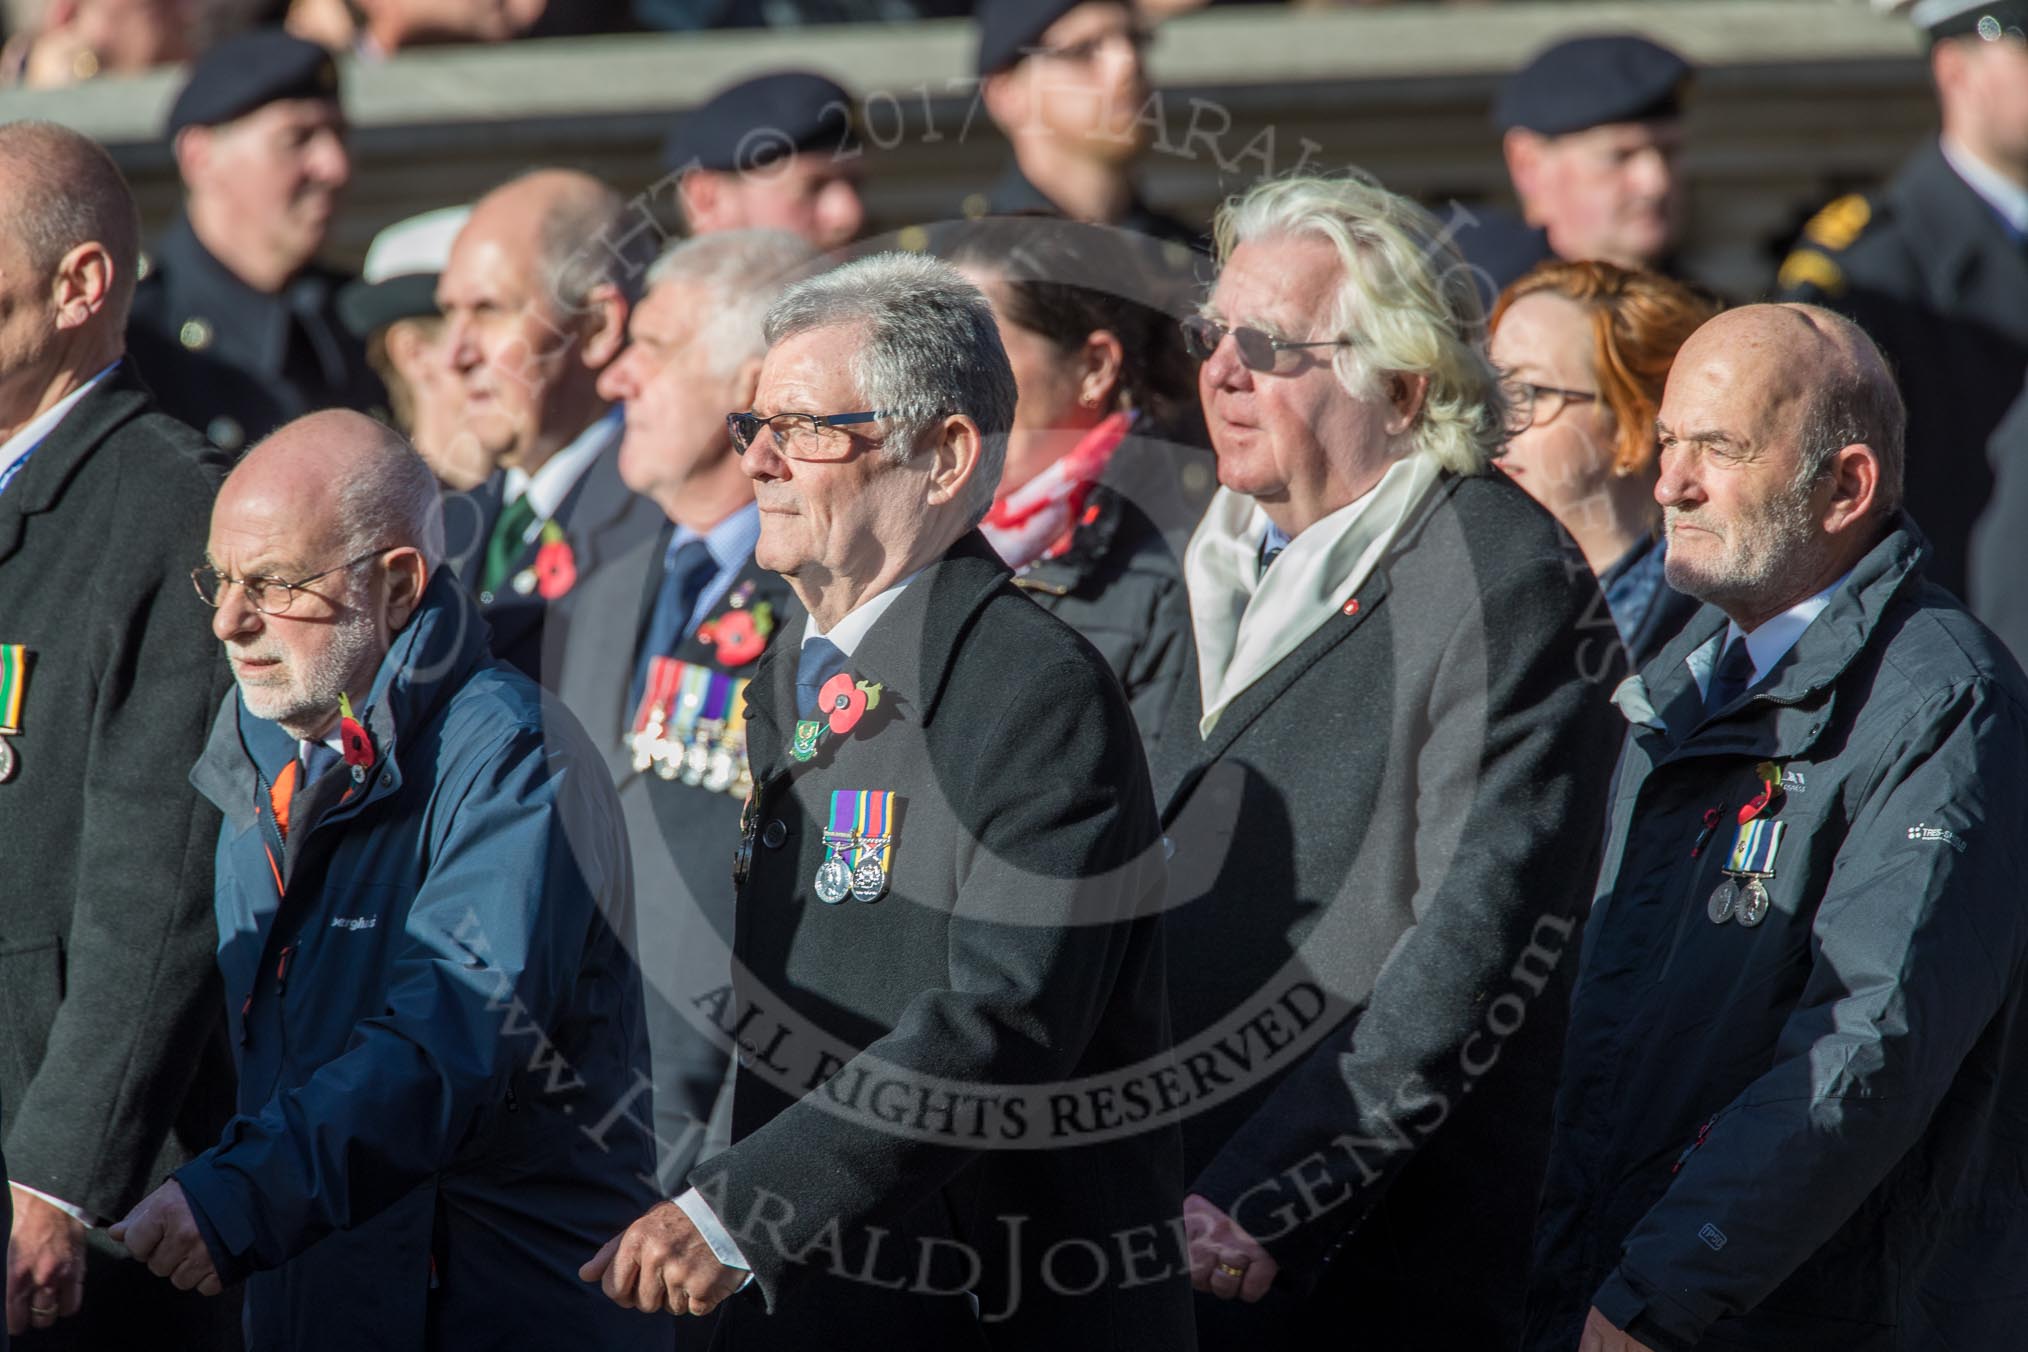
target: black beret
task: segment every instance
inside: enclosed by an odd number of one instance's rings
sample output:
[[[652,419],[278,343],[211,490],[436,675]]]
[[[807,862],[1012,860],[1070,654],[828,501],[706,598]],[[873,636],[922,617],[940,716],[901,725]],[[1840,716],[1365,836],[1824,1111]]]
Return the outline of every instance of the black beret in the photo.
[[[2028,0],[1920,0],[1909,9],[1908,17],[1934,41],[1976,34],[1989,41],[1997,41],[2011,32],[2017,39],[2028,32]]]
[[[756,169],[791,153],[809,150],[853,153],[858,147],[853,97],[828,77],[808,72],[788,71],[759,76],[728,88],[688,114],[668,136],[663,149],[664,166],[677,171],[690,167],[741,172]]]
[[[980,30],[976,72],[981,79],[1016,65],[1038,42],[1049,27],[1086,0],[980,0],[975,11]]]
[[[1494,122],[1501,131],[1523,128],[1551,137],[1607,124],[1673,117],[1681,111],[1681,97],[1693,69],[1682,56],[1648,39],[1630,34],[1584,36],[1553,45],[1508,79],[1494,107]]]
[[[329,50],[273,27],[241,33],[217,42],[197,60],[169,112],[167,134],[172,138],[186,127],[215,125],[232,121],[272,102],[289,99],[336,98],[340,95],[337,63]]]

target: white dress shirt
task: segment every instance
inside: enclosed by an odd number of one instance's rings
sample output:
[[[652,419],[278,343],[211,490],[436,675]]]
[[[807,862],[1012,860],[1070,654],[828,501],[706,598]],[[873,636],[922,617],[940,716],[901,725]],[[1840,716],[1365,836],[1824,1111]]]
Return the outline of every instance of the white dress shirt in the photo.
[[[1754,667],[1747,688],[1758,686],[1795,645],[1807,629],[1829,604],[1834,594],[1850,575],[1849,571],[1828,587],[1762,623],[1751,632],[1743,631],[1736,621],[1730,622],[1722,633],[1693,652],[1685,659],[1701,694],[1707,694],[1711,677],[1722,654],[1735,638],[1743,636]]]
[[[534,510],[534,517],[524,537],[524,544],[532,542],[541,532],[542,525],[552,517],[597,456],[624,433],[623,415],[617,409],[600,418],[542,464],[532,475],[518,468],[508,468],[504,474],[502,505],[519,501],[525,494]]]
[[[120,364],[116,360],[48,409],[36,416],[0,445],[0,477],[4,477],[8,469],[35,449],[56,427],[77,403]]]
[[[2010,228],[2017,239],[2028,238],[2028,189],[1997,171],[1948,137],[1940,138],[1940,149],[1947,162],[1972,190],[1992,208]]]

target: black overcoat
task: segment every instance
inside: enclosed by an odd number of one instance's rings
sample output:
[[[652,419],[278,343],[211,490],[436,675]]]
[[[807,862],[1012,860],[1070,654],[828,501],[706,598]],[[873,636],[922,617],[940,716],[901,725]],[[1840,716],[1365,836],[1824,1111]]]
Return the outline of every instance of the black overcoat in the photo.
[[[1277,1290],[1259,1305],[1200,1302],[1202,1346],[1301,1346],[1349,1323],[1371,1347],[1498,1347],[1516,1337],[1571,976],[1620,728],[1608,702],[1622,649],[1591,572],[1551,517],[1503,476],[1445,476],[1409,518],[1376,568],[1308,638],[1227,707],[1207,738],[1199,738],[1199,675],[1188,672],[1159,762],[1157,786],[1170,842],[1169,969],[1191,1186],[1264,1241],[1283,1269]]]
[[[214,1140],[233,1103],[233,1083],[213,965],[212,856],[219,817],[185,781],[231,678],[188,573],[203,560],[211,507],[225,461],[190,429],[162,414],[125,361],[67,413],[0,496],[0,643],[26,645],[30,665],[14,776],[0,786],[0,1090],[10,1177],[113,1222],[178,1165]],[[117,1346],[142,1335],[197,1342],[218,1316],[123,1258],[124,1249],[95,1237],[84,1315],[35,1340],[78,1338],[77,1346]]]
[[[882,687],[879,705],[805,764],[791,758],[800,623],[764,657],[749,696],[749,749],[758,786],[746,816],[752,870],[737,894],[735,996],[722,1015],[741,1045],[732,1146],[691,1174],[758,1274],[753,1290],[724,1307],[723,1345],[736,1348],[1192,1348],[1188,1281],[1173,1239],[1182,1179],[1174,1126],[1101,1096],[1166,1062],[1158,903],[1162,878],[1152,796],[1133,723],[1117,681],[1091,646],[1017,592],[983,538],[972,533],[918,575],[857,647],[850,673]],[[820,901],[813,885],[833,791],[892,790],[900,799],[888,887],[877,900]]]

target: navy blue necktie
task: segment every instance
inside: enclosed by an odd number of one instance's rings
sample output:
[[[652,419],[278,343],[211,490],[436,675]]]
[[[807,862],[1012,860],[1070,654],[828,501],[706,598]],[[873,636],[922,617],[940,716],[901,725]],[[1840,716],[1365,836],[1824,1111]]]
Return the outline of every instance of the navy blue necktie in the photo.
[[[807,719],[817,716],[818,693],[832,676],[847,668],[847,656],[833,643],[819,635],[808,639],[800,651],[797,675],[798,710],[801,717]]]
[[[340,754],[322,742],[308,744],[304,751],[302,787],[307,788],[340,762]]]
[[[1712,673],[1707,687],[1705,710],[1707,716],[1713,715],[1743,694],[1751,682],[1754,664],[1743,635],[1736,638],[1726,647]]]
[[[629,717],[638,706],[646,686],[651,659],[673,654],[687,631],[696,603],[718,569],[705,540],[698,538],[687,541],[665,556],[663,576],[636,664],[628,705]]]

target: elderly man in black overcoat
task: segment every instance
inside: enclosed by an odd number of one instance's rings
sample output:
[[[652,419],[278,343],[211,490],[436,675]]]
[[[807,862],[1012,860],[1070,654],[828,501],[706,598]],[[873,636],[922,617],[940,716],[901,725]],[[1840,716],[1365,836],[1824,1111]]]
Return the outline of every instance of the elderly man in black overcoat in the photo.
[[[1221,273],[1203,312],[1187,322],[1222,485],[1185,556],[1196,654],[1164,735],[1155,778],[1170,841],[1169,984],[1187,1111],[1188,1221],[1203,1347],[1324,1346],[1350,1328],[1370,1347],[1496,1347],[1516,1336],[1575,946],[1618,734],[1607,701],[1621,653],[1592,578],[1557,525],[1486,463],[1503,436],[1506,402],[1482,349],[1477,292],[1427,212],[1367,181],[1311,179],[1265,184],[1221,215]]]
[[[0,136],[0,494],[0,1088],[12,1206],[6,1320],[25,1349],[235,1345],[238,1333],[230,1309],[159,1282],[87,1227],[116,1220],[152,1185],[216,1136],[232,1105],[232,1075],[215,976],[210,847],[219,819],[184,779],[230,677],[204,630],[205,611],[190,582],[224,460],[193,431],[159,412],[125,356],[122,334],[136,280],[139,228],[133,201],[113,162],[84,136],[47,124],[13,123]]]
[[[807,611],[761,659],[745,706],[752,777],[738,861],[734,988],[716,1013],[741,1050],[731,1148],[692,1170],[691,1188],[614,1239],[585,1269],[621,1303],[702,1311],[728,1298],[717,1344],[742,1348],[1191,1348],[1190,1295],[1175,1223],[1183,1199],[1175,1126],[1129,1098],[1167,1065],[1159,923],[1162,860],[1147,772],[1125,696],[1099,653],[1011,586],[1007,570],[973,528],[991,502],[1015,400],[1012,375],[986,298],[944,263],[882,254],[793,286],[771,310],[754,410],[732,420],[762,515],[756,560],[786,576]]]

